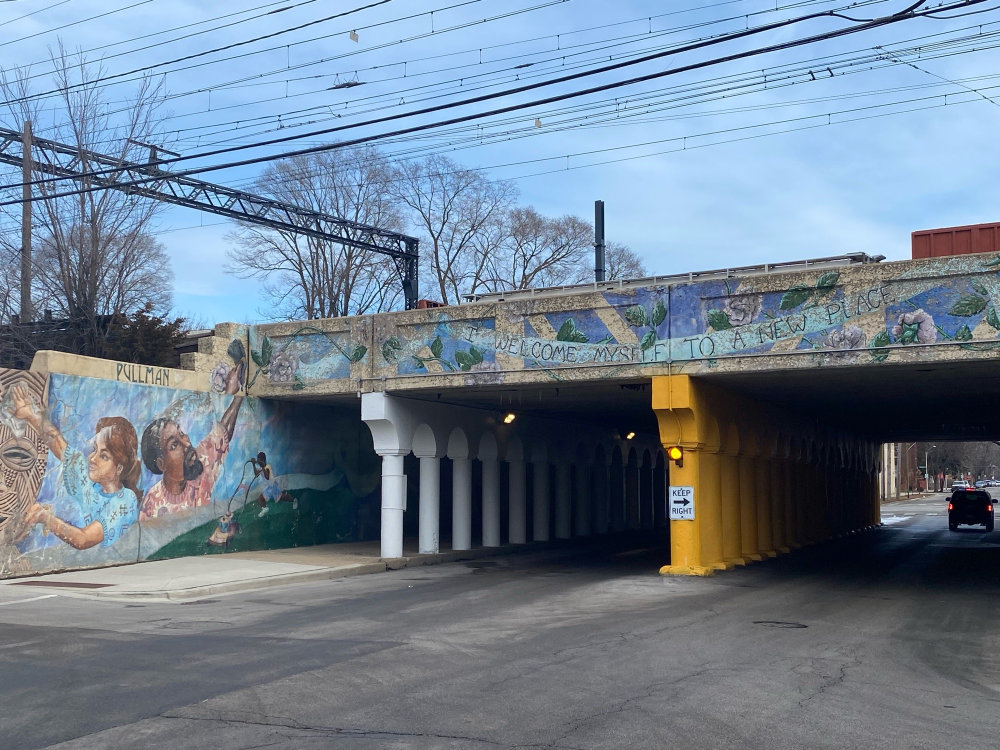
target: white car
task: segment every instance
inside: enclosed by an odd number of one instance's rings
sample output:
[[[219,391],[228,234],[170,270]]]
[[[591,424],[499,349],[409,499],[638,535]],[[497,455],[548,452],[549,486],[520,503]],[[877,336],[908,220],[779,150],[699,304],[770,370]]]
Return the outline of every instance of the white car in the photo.
[[[950,491],[953,492],[957,490],[969,489],[971,486],[968,481],[964,480],[956,480],[951,483]]]

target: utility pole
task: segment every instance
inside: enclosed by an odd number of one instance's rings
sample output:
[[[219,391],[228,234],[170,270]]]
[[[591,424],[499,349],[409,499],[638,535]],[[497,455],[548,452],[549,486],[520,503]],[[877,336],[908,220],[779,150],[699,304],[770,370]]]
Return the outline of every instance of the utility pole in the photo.
[[[606,274],[605,263],[605,239],[604,216],[604,202],[598,199],[595,204],[595,282],[601,282],[605,281]]]
[[[22,226],[20,290],[20,319],[22,324],[30,323],[33,319],[33,315],[31,303],[31,274],[32,251],[31,245],[32,221],[32,192],[31,187],[32,165],[32,154],[31,150],[32,138],[31,120],[25,121],[22,136]]]

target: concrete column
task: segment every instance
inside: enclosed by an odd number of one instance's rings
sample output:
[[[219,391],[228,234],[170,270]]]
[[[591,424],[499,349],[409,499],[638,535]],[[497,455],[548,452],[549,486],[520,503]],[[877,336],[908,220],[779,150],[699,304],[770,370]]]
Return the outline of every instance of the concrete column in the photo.
[[[420,469],[419,484],[419,554],[433,554],[439,552],[440,514],[440,458],[433,456],[421,456],[419,460]]]
[[[387,454],[382,456],[381,495],[381,558],[403,558],[403,515],[406,505],[406,477],[404,471],[404,455]]]
[[[624,487],[625,528],[629,530],[638,530],[641,526],[640,476],[641,468],[638,462],[633,463],[628,459],[630,454],[626,453],[626,460],[623,465]]]
[[[743,560],[741,545],[741,494],[739,464],[738,456],[725,454],[720,456],[720,480],[722,523],[723,561],[728,565],[743,565],[747,561]]]
[[[549,512],[550,508],[549,497],[549,464],[547,460],[535,460],[533,464],[533,541],[549,541]]]
[[[610,518],[610,478],[609,467],[606,463],[594,464],[592,482],[593,491],[592,495],[594,512],[594,526],[596,534],[607,534],[609,530]]]
[[[771,498],[770,461],[762,457],[755,462],[754,469],[756,493],[758,544],[758,552],[765,557],[774,557],[777,553],[774,547],[772,532],[771,509],[772,505]]]
[[[556,465],[556,490],[555,535],[556,539],[569,539],[572,535],[571,491],[571,467],[568,462],[562,461]]]
[[[497,459],[482,459],[482,501],[483,505],[482,520],[482,538],[484,547],[499,547],[501,536],[499,490],[499,465]]]
[[[774,459],[769,462],[770,478],[771,518],[772,540],[776,551],[785,554],[789,553],[790,549],[787,545],[787,537],[783,482],[783,472],[780,459]]]
[[[748,560],[759,561],[763,559],[758,547],[757,514],[757,491],[754,467],[755,458],[747,456],[742,456],[738,458],[739,467],[740,501],[741,552],[744,559]]]
[[[511,544],[526,544],[526,506],[525,483],[525,463],[520,460],[508,460],[509,471],[508,484],[508,539]]]
[[[589,536],[591,532],[592,515],[591,511],[592,505],[592,495],[588,464],[579,460],[575,465],[575,484],[573,496],[573,504],[575,508],[575,535],[579,537]]]
[[[467,458],[453,458],[453,501],[452,524],[452,550],[466,550],[471,549],[471,460]]]

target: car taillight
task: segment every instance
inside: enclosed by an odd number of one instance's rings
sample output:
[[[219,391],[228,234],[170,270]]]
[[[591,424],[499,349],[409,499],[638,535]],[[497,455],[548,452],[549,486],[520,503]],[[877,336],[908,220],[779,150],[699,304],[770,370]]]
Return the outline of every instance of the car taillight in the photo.
[[[949,502],[948,505],[948,510],[951,511],[954,509],[953,503]]]
[[[987,510],[988,512],[992,512],[993,511],[993,507],[992,504],[988,504],[990,505],[987,505]]]

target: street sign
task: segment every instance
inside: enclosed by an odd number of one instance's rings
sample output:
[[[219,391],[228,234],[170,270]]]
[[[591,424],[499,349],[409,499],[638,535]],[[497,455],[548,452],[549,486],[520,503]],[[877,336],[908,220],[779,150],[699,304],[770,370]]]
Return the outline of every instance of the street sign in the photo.
[[[694,488],[691,486],[670,486],[668,500],[670,520],[694,520],[695,516],[694,503]]]

